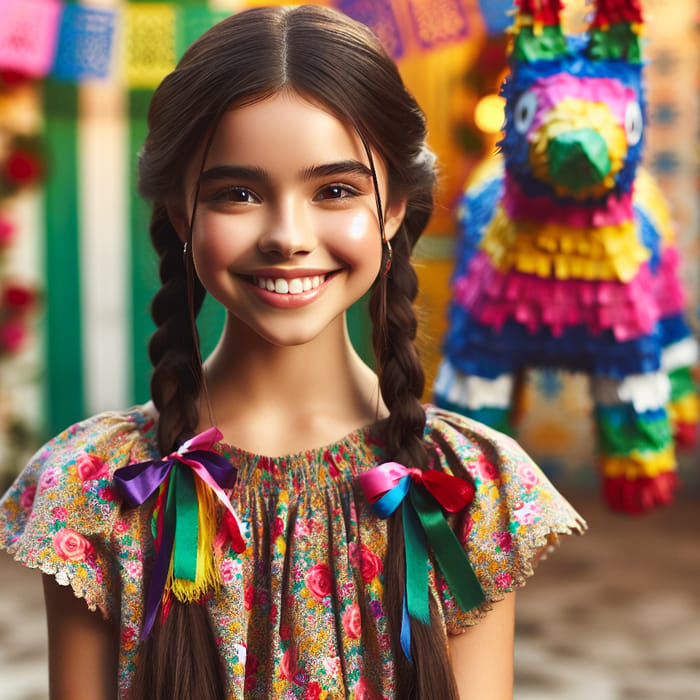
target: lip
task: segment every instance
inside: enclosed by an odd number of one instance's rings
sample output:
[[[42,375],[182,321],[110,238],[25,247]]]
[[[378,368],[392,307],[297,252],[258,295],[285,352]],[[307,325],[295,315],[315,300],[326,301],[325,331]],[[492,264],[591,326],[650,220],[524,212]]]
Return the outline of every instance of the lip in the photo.
[[[328,271],[310,270],[290,270],[270,269],[268,270],[258,270],[252,275],[247,275],[243,277],[251,291],[255,296],[266,304],[278,309],[294,309],[303,307],[314,302],[325,293],[330,281],[339,270]],[[256,284],[256,279],[260,277],[287,280],[315,276],[326,277],[317,287],[298,293],[279,293],[261,288]]]
[[[272,268],[263,268],[257,269],[247,274],[246,277],[282,278],[289,279],[318,276],[328,276],[338,271],[334,269],[306,268],[299,268],[289,269],[270,267]]]

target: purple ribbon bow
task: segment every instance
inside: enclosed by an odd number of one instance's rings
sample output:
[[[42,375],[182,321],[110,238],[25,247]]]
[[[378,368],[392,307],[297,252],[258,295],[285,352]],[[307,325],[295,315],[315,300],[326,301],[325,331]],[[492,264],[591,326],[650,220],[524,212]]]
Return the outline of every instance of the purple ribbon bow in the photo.
[[[114,476],[114,484],[130,506],[142,505],[170,475],[176,466],[183,465],[190,468],[190,473],[195,475],[208,485],[233,517],[239,532],[232,532],[232,547],[239,553],[245,550],[245,544],[240,533],[240,523],[224,489],[233,488],[238,471],[226,459],[210,449],[223,436],[214,426],[186,441],[177,451],[161,459],[132,464],[117,470]],[[197,511],[196,495],[183,504],[181,495],[171,497],[170,492],[174,483],[172,479],[168,485],[168,496],[162,520],[161,537],[150,585],[147,595],[142,639],[148,635],[158,614],[166,584],[175,541],[178,501],[184,509]]]

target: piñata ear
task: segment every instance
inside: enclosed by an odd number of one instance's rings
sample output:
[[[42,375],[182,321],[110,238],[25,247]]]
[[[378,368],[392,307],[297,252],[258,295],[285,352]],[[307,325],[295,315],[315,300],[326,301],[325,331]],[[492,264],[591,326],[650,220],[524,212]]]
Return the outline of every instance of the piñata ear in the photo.
[[[643,22],[642,10],[639,0],[596,0],[595,9],[589,32],[589,41],[587,51],[589,57],[594,60],[619,60],[635,64],[641,63],[641,55],[640,36],[642,32]]]
[[[560,17],[563,4],[561,0],[515,0],[516,9],[515,16],[515,23],[512,29],[513,39],[511,57],[514,61],[527,62],[542,60],[553,60],[567,53],[566,39],[562,30]]]

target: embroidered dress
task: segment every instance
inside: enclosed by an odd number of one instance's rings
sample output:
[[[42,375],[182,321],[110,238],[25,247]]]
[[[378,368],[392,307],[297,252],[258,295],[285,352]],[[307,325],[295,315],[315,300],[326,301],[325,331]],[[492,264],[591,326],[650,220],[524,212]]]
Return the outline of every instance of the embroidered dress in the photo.
[[[223,505],[214,550],[222,584],[206,601],[226,669],[229,698],[393,698],[391,651],[382,600],[387,523],[376,516],[360,488],[358,475],[385,461],[378,426],[360,428],[334,444],[285,457],[263,457],[220,443],[214,447],[238,469],[238,481],[229,495],[241,523],[246,550],[238,555],[230,546]],[[122,695],[128,690],[138,650],[143,614],[143,579],[150,571],[154,556],[151,528],[152,499],[139,508],[127,508],[113,487],[113,474],[118,468],[158,457],[153,419],[141,407],[98,415],[70,428],[42,447],[0,502],[0,545],[27,567],[38,568],[72,589],[89,607],[120,623],[119,685]],[[470,507],[447,519],[464,547],[487,600],[477,609],[462,613],[439,572],[430,567],[430,588],[437,601],[440,620],[449,633],[458,633],[479,620],[494,602],[526,581],[538,553],[561,535],[585,530],[585,523],[512,439],[459,415],[427,406],[426,440],[432,457],[432,467],[467,480],[476,488]]]

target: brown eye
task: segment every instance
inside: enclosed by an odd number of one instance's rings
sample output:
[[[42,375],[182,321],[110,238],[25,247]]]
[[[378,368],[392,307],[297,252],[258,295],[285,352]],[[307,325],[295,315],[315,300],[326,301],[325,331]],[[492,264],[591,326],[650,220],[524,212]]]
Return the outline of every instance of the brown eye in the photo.
[[[357,195],[357,191],[345,185],[334,184],[323,187],[316,196],[315,199],[320,200],[325,200],[340,199]]]
[[[255,203],[260,202],[258,198],[250,189],[243,187],[229,187],[216,194],[214,198],[217,201],[221,201],[235,203]]]

